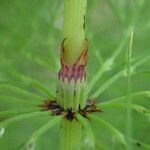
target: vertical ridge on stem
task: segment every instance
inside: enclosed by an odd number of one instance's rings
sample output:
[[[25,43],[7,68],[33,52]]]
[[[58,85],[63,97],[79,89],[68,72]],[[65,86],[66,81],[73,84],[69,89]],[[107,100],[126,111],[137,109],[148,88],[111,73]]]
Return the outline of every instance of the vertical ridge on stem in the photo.
[[[82,52],[82,48],[85,38],[85,18],[86,10],[87,0],[64,0],[65,4],[64,11],[64,17],[63,38],[67,38],[67,39],[64,46],[65,48],[65,60],[67,63],[68,64],[74,64],[77,59],[81,53]]]

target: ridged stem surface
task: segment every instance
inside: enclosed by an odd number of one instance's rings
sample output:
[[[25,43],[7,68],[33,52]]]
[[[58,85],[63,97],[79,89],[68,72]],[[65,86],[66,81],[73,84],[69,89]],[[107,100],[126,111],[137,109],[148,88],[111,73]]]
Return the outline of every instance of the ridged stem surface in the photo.
[[[61,47],[60,58],[61,66],[60,70],[58,74],[57,91],[57,103],[63,107],[65,111],[71,111],[76,113],[79,109],[80,108],[84,108],[86,103],[87,98],[86,81],[86,74],[85,67],[87,62],[88,42],[85,37],[85,22],[86,10],[87,0],[64,0],[64,18],[63,37],[63,41]],[[62,119],[60,130],[60,142],[59,149],[62,150],[79,150],[81,149],[81,145],[82,127],[81,123],[74,119],[72,120],[67,120],[64,116],[64,119]]]

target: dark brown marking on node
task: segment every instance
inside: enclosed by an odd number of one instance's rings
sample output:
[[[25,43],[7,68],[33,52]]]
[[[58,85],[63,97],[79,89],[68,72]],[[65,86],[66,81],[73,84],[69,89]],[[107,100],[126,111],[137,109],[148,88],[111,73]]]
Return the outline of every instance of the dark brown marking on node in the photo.
[[[72,109],[67,109],[65,112],[65,116],[64,117],[68,120],[73,121],[75,118],[76,114],[73,110],[72,112]]]
[[[52,113],[52,115],[60,115],[64,116],[64,118],[70,121],[73,121],[75,118],[77,121],[76,114],[78,113],[84,117],[88,119],[89,119],[88,116],[89,113],[100,112],[102,112],[102,110],[98,108],[97,108],[96,104],[96,100],[94,99],[88,99],[86,105],[82,110],[79,104],[79,110],[75,112],[75,111],[72,110],[72,108],[68,109],[65,110],[65,109],[58,104],[57,104],[56,100],[52,100],[44,101],[44,103],[40,105],[37,105],[41,107],[41,111],[51,111]]]
[[[63,111],[63,108],[59,105],[57,104],[55,100],[50,100],[52,101],[45,101],[44,104],[40,105],[42,107],[42,111],[51,111],[53,115],[61,115]]]
[[[97,108],[96,104],[96,100],[94,99],[88,99],[87,102],[86,106],[82,109],[79,109],[80,116],[81,115],[84,117],[90,119],[87,117],[88,113],[101,112],[102,112],[102,110],[98,108]]]

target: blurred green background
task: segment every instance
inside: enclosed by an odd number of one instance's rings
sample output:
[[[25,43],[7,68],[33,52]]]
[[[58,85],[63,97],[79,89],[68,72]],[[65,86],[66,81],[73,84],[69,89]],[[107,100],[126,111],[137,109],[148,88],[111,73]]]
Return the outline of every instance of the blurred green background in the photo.
[[[63,0],[0,0],[0,82],[8,82],[20,87],[41,95],[45,97],[45,95],[32,86],[29,79],[24,79],[24,74],[39,81],[54,93],[56,87],[57,73],[59,69],[59,56],[60,44],[62,40],[63,12]],[[120,44],[127,29],[133,24],[134,28],[133,48],[132,57],[134,59],[141,60],[150,54],[150,0],[88,0],[88,4],[86,22],[87,22],[86,33],[90,44],[89,53],[89,60],[87,69],[88,81],[92,79],[105,60],[109,58]],[[43,118],[27,119],[10,125],[4,136],[0,140],[0,150],[19,150],[22,144],[26,141],[30,134],[48,120],[48,118]],[[132,92],[150,90],[150,61],[147,61],[137,68],[137,74],[132,76]],[[138,140],[150,144],[150,126],[146,118],[139,114],[133,111],[133,137]],[[99,102],[111,99],[125,95],[127,94],[126,78],[121,78],[105,90],[97,100]],[[101,114],[101,117],[108,121],[125,134],[126,126],[125,110],[119,109],[115,110],[110,110]],[[123,48],[123,51],[115,61],[112,69],[104,74],[94,88],[93,91],[99,87],[113,75],[126,66],[126,54],[129,47],[129,40]],[[58,149],[58,127],[43,135],[38,141],[36,148],[38,150]],[[114,143],[114,141],[105,130],[99,128],[99,133],[95,128],[95,137],[97,140],[97,149],[109,149],[122,150],[123,148]],[[12,108],[18,109],[18,107],[27,107],[19,104],[5,103],[0,100],[0,110],[4,110]],[[145,106],[150,109],[150,99],[145,97],[139,97],[137,103]],[[0,92],[10,96],[12,94],[7,91],[0,88]],[[134,149],[145,149],[135,145]]]

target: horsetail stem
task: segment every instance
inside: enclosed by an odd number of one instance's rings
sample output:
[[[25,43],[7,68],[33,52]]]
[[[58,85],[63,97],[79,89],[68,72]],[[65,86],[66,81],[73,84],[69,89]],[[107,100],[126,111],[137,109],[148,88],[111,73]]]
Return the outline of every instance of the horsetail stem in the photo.
[[[85,38],[85,19],[86,7],[87,1],[85,0],[65,0],[64,15],[64,28],[63,32],[64,34],[64,38],[61,47],[60,58],[61,64],[61,68],[58,74],[57,95],[57,102],[65,109],[70,109],[74,111],[76,111],[80,108],[84,108],[87,97],[86,84],[86,76],[85,67],[87,62],[87,58],[88,42]]]
[[[57,103],[67,111],[71,111],[76,113],[79,109],[81,109],[85,107],[87,98],[87,94],[86,87],[87,87],[86,80],[86,76],[85,67],[87,62],[87,58],[88,42],[85,37],[85,20],[87,0],[64,0],[64,18],[63,37],[63,41],[61,47],[60,58],[61,64],[61,68],[58,74],[57,91],[56,90],[57,96]],[[72,120],[63,119],[61,123],[60,134],[60,147],[59,145],[60,150],[73,150],[77,149],[79,150],[81,149],[81,145],[82,127],[81,123],[75,120],[76,119]]]

